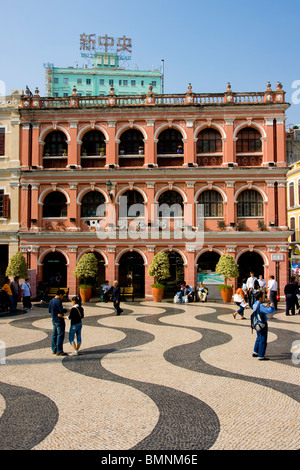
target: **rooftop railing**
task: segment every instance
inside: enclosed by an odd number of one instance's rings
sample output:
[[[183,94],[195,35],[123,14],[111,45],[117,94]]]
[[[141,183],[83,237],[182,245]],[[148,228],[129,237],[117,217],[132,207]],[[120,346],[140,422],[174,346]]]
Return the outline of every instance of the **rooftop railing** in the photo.
[[[109,96],[79,96],[75,87],[71,96],[67,97],[40,97],[38,88],[33,95],[28,88],[26,93],[21,99],[21,105],[22,109],[35,108],[45,109],[78,108],[121,107],[148,106],[195,106],[241,105],[249,104],[254,105],[267,103],[268,104],[285,104],[285,93],[282,88],[282,84],[278,81],[276,90],[272,90],[269,82],[267,88],[264,92],[233,92],[228,82],[225,93],[193,93],[190,83],[186,94],[154,94],[150,84],[148,93],[143,95],[125,95],[119,96],[114,93],[114,88],[111,87]]]

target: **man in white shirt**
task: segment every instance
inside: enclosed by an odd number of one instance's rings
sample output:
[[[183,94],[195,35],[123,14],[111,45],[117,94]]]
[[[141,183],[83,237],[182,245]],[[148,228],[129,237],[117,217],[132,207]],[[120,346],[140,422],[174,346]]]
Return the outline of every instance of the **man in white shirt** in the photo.
[[[277,294],[278,286],[277,282],[274,277],[274,275],[270,275],[269,277],[268,286],[268,291],[270,294],[270,303],[273,303],[276,311],[277,309]]]
[[[31,286],[30,288],[29,278],[26,278],[21,287],[21,293],[23,301],[23,308],[24,312],[27,312],[27,308],[31,309],[32,311],[31,296]]]
[[[255,281],[257,281],[257,279],[254,275],[254,272],[250,272],[250,276],[247,280],[246,286],[247,286],[248,299],[250,308],[251,308],[255,301],[255,299],[254,297],[257,291],[255,288]]]

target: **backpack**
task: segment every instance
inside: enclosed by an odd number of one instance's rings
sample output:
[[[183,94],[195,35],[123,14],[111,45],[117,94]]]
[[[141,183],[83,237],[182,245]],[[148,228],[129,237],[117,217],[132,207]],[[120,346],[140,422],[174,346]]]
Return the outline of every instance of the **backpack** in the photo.
[[[250,318],[251,324],[252,334],[254,329],[257,331],[261,331],[266,325],[262,320],[260,310],[260,304],[258,304],[256,311],[255,311],[252,313]]]

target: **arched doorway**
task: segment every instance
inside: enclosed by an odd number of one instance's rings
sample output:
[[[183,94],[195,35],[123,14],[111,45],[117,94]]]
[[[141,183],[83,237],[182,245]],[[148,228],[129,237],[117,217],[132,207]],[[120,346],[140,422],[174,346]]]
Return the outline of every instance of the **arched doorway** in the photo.
[[[261,255],[254,251],[247,251],[241,255],[238,259],[237,263],[239,268],[239,276],[238,280],[240,283],[244,279],[249,277],[251,270],[258,279],[259,274],[264,276],[264,261]]]
[[[98,261],[98,271],[95,277],[88,282],[91,282],[93,287],[92,295],[99,296],[101,285],[104,284],[105,280],[105,260],[101,253],[100,253],[96,251],[91,252],[93,253],[95,255]]]
[[[166,279],[166,285],[165,292],[166,296],[174,297],[176,290],[176,283],[184,281],[184,264],[183,260],[181,256],[178,252],[174,251],[169,251],[168,254],[170,266],[170,278]]]
[[[207,251],[200,255],[198,259],[197,266],[197,284],[201,281],[205,284],[209,291],[208,298],[216,300],[221,299],[221,294],[218,287],[219,284],[223,284],[223,280],[220,276],[216,274],[216,266],[220,258],[220,254],[214,251]]]
[[[43,283],[51,287],[67,287],[67,261],[64,255],[60,252],[54,251],[56,252],[51,252],[47,254],[44,258],[43,263]]]
[[[121,287],[133,287],[134,289],[135,296],[140,297],[144,297],[145,293],[145,271],[144,260],[140,253],[133,251],[129,251],[122,255],[119,261],[119,283]]]

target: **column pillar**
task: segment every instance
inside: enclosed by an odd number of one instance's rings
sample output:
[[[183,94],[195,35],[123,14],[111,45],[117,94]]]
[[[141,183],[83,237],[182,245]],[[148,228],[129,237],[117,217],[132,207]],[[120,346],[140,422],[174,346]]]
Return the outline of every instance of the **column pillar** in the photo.
[[[77,192],[78,184],[76,183],[71,183],[69,184],[70,192],[69,190],[70,204],[68,210],[69,214],[68,215],[70,219],[75,219],[76,222],[77,216]]]
[[[189,285],[195,289],[197,282],[197,272],[195,264],[195,248],[189,247],[191,248],[188,247],[186,252],[185,254],[187,258],[187,264],[185,267],[185,278],[184,278],[187,285]],[[196,296],[196,291],[195,294]]]
[[[225,222],[228,227],[231,223],[235,223],[236,221],[236,205],[234,199],[235,186],[235,182],[233,181],[226,181],[227,197],[226,213],[224,215]]]
[[[155,254],[155,245],[146,245],[147,251],[147,266],[145,266],[145,299],[148,300],[152,300],[152,289],[151,285],[153,284],[154,280],[153,278],[149,276],[148,271],[149,267],[151,264]]]
[[[33,123],[32,128],[32,166],[35,166],[39,168],[39,169],[43,168],[43,164],[41,158],[41,146],[39,142],[40,127],[39,123]]]
[[[27,183],[21,183],[20,200],[20,229],[23,230],[28,230],[28,216],[29,212],[28,207],[28,190],[29,184]]]
[[[268,201],[267,205],[265,205],[266,210],[265,219],[266,225],[269,226],[270,222],[275,224],[275,182],[273,181],[267,181],[267,193]]]
[[[116,253],[116,246],[108,246],[106,251],[107,255],[108,262],[106,270],[106,278],[109,282],[110,285],[112,285],[113,281],[117,279],[116,276],[116,267],[115,263]]]
[[[274,162],[274,119],[272,118],[266,118],[265,123],[266,121],[266,138],[264,147],[263,158],[263,164],[264,166],[268,166],[270,162]]]
[[[222,166],[226,167],[230,164],[234,166],[236,166],[237,165],[236,160],[236,140],[233,136],[234,132],[234,119],[226,119],[225,122],[225,126],[226,138],[222,138],[223,144],[223,162]]]
[[[195,162],[195,152],[194,131],[194,120],[187,120],[186,123],[186,131],[187,137],[185,142],[184,143],[184,162],[183,166],[197,166]]]
[[[276,142],[277,148],[277,166],[280,167],[285,167],[287,166],[286,157],[286,147],[285,126],[285,119],[283,118],[277,118],[276,121],[276,134],[277,138]]]
[[[78,246],[69,246],[68,249],[69,265],[67,271],[67,286],[69,289],[69,298],[71,298],[77,294],[77,281],[73,273],[76,266],[77,258]]]
[[[287,213],[286,209],[287,205],[286,184],[286,181],[279,181],[278,184],[278,226],[281,228],[287,229]]]
[[[39,183],[32,183],[31,186],[31,220],[36,220],[37,222],[37,226],[31,228],[35,228],[37,231],[37,227],[39,222],[39,207],[38,203],[39,193]]]
[[[79,158],[80,152],[80,144],[78,143],[77,136],[77,129],[78,123],[76,120],[75,122],[71,122],[69,123],[69,127],[70,141],[68,141],[68,161],[67,168],[74,167],[76,168],[80,168],[81,166]]]
[[[30,159],[29,150],[30,127],[30,123],[23,123],[21,129],[21,147],[20,151],[21,155],[20,159],[21,161],[21,169],[29,169],[29,163]]]
[[[156,120],[148,120],[146,121],[147,125],[147,140],[145,143],[145,148],[144,152],[145,152],[144,166],[148,168],[148,165],[153,165],[155,168],[157,165],[157,159],[155,150],[156,144],[154,141],[155,121]]]
[[[109,165],[119,166],[117,151],[116,134],[116,122],[114,121],[109,121],[108,124],[108,132],[109,138],[106,147],[106,163],[105,167],[109,167]]]

